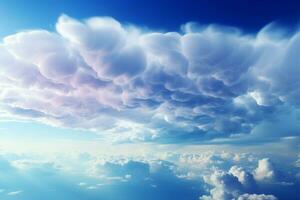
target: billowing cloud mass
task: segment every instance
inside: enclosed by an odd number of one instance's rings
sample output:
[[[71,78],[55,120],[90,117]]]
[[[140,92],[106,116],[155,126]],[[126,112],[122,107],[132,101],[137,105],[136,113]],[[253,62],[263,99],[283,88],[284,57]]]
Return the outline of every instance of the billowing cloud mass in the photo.
[[[261,139],[260,141],[296,136],[299,131],[300,58],[298,54],[300,46],[300,33],[296,32],[288,37],[273,37],[272,28],[267,27],[254,35],[246,35],[235,29],[213,26],[202,28],[189,24],[184,25],[181,32],[160,32],[147,30],[131,25],[124,25],[110,17],[94,17],[81,22],[63,14],[56,23],[56,31],[36,30],[24,31],[5,37],[0,45],[0,116],[34,120],[61,126],[93,130],[114,141],[140,141],[181,142],[186,141],[201,142],[220,137],[239,137],[252,133]]]

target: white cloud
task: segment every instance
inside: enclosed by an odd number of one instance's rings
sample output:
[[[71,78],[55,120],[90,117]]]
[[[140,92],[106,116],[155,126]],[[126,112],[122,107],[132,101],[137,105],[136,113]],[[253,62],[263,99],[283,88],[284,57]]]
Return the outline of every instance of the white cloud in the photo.
[[[255,179],[261,181],[269,181],[273,180],[276,176],[276,172],[272,163],[269,158],[266,158],[259,160],[258,165],[259,166],[255,169],[254,174]]]
[[[254,178],[252,174],[246,171],[242,168],[237,166],[232,166],[229,171],[229,173],[230,173],[236,177],[238,178],[239,182],[240,182],[245,186],[243,187],[251,188],[255,187],[255,183],[256,185]]]
[[[149,155],[125,156],[105,156],[100,153],[96,155],[84,156],[89,158],[82,159],[82,155],[68,155],[64,156],[50,155],[50,157],[43,157],[43,162],[39,156],[25,155],[6,155],[8,159],[0,159],[0,188],[5,188],[1,195],[13,191],[17,188],[23,191],[24,198],[31,197],[38,194],[42,196],[55,189],[57,196],[63,196],[74,197],[74,190],[76,190],[75,196],[79,194],[78,199],[94,194],[95,198],[100,196],[108,191],[112,191],[118,195],[125,191],[129,195],[128,188],[134,187],[132,195],[136,194],[137,188],[141,188],[141,191],[150,191],[152,195],[161,195],[168,199],[174,199],[174,196],[163,196],[170,193],[170,190],[175,191],[174,195],[178,197],[187,197],[187,194],[192,195],[195,199],[200,196],[204,200],[220,200],[224,199],[249,200],[262,200],[289,199],[288,194],[298,197],[297,167],[290,163],[278,163],[275,167],[273,164],[273,172],[282,169],[282,173],[278,182],[270,181],[263,181],[252,178],[255,174],[255,170],[251,173],[252,169],[263,168],[256,161],[268,160],[270,163],[270,159],[261,159],[262,154],[223,152],[204,151],[192,154],[185,154],[174,151],[172,155],[165,156],[163,160],[160,156],[153,153],[151,160]],[[36,188],[36,183],[43,187]],[[272,160],[279,159],[275,156]],[[57,184],[62,187],[57,189]],[[136,197],[131,199],[141,199]]]
[[[237,200],[277,200],[277,198],[275,196],[271,195],[259,194],[260,195],[256,194],[244,194],[240,196],[239,196]]]
[[[18,195],[23,192],[20,190],[17,191],[8,192],[7,195],[9,196],[13,196]]]
[[[228,173],[223,171],[218,170],[214,171],[211,175],[204,176],[204,182],[214,187],[209,191],[210,195],[204,195],[199,198],[202,200],[230,200],[234,199],[241,200],[278,200],[274,195],[256,194],[250,193],[256,190],[256,184],[251,173],[247,172],[236,166],[232,166]]]
[[[209,184],[213,186],[213,189],[210,190],[210,196],[205,195],[199,198],[202,200],[227,200],[232,199],[240,194],[240,192],[242,189],[242,184],[241,184],[236,176],[230,174],[223,171],[215,171],[210,175],[204,176],[204,181]]]
[[[78,182],[78,186],[86,186],[88,184],[84,182],[80,182],[79,184]]]
[[[24,31],[5,37],[0,47],[0,106],[3,114],[12,118],[32,119],[61,126],[87,129],[103,133],[109,140],[118,141],[158,141],[162,142],[203,141],[218,137],[225,137],[235,134],[242,135],[250,132],[261,123],[273,117],[272,113],[279,111],[289,116],[299,108],[299,67],[300,61],[296,53],[299,47],[300,36],[298,32],[288,38],[274,39],[270,33],[263,31],[255,36],[244,35],[237,31],[230,31],[210,26],[196,31],[186,25],[185,32],[173,32],[167,33],[151,31],[145,32],[142,28],[123,25],[115,19],[107,17],[96,17],[81,21],[62,15],[56,24],[56,32],[41,30]],[[284,131],[287,137],[293,135],[291,131]],[[295,118],[295,124],[299,124],[299,119]],[[275,133],[273,139],[280,133]],[[280,127],[286,130],[286,126]]]
[[[275,176],[275,168],[271,163],[269,158],[265,158],[258,161],[258,165],[253,174],[240,167],[236,165],[231,166],[227,173],[222,167],[222,170],[211,169],[211,172],[203,177],[205,182],[212,187],[209,191],[209,195],[204,195],[199,198],[202,200],[230,200],[234,199],[241,200],[277,200],[277,196],[271,195],[262,194],[262,192],[274,192],[272,189],[277,182],[270,182],[270,180],[273,180]],[[245,167],[249,167],[246,163],[240,162],[238,163]],[[283,185],[284,182],[278,182],[278,184]],[[284,179],[288,179],[287,174],[286,174]],[[260,182],[263,180],[265,182]]]

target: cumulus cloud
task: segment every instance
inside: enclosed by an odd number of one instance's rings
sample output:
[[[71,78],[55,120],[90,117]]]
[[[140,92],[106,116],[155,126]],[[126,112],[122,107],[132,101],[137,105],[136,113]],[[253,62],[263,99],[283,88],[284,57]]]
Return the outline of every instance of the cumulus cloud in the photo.
[[[6,193],[17,191],[22,191],[17,197],[24,199],[54,199],[69,198],[77,200],[84,199],[122,199],[125,195],[131,199],[185,199],[220,200],[224,199],[233,200],[269,200],[299,198],[298,190],[300,183],[296,176],[298,172],[293,163],[279,163],[273,166],[274,171],[282,170],[281,182],[275,181],[264,181],[255,179],[255,169],[263,167],[255,161],[267,160],[271,163],[270,158],[264,159],[260,155],[224,152],[207,152],[188,154],[176,152],[178,154],[160,159],[154,154],[151,160],[148,156],[130,156],[88,155],[89,159],[83,160],[82,155],[48,156],[41,157],[30,155],[7,155],[0,159],[0,198],[6,200],[10,198]]]
[[[277,200],[277,198],[275,196],[271,195],[259,194],[261,195],[253,194],[244,194],[240,196],[239,196],[237,200]]]
[[[254,178],[252,174],[246,171],[242,168],[237,166],[232,166],[229,171],[229,173],[233,175],[238,178],[239,182],[243,184],[245,188],[251,188],[253,189],[256,185]]]
[[[251,133],[257,127],[266,121],[271,122],[299,114],[299,59],[298,52],[300,37],[298,32],[287,38],[273,38],[271,33],[265,30],[253,36],[243,34],[237,30],[211,26],[201,29],[191,29],[186,25],[182,32],[165,32],[146,31],[139,27],[124,25],[111,17],[95,17],[80,21],[63,14],[56,23],[56,31],[36,30],[24,31],[5,37],[0,45],[0,106],[3,114],[7,117],[35,120],[60,126],[88,129],[99,132],[113,141],[158,141],[162,142],[203,141],[214,138]],[[299,130],[297,126],[287,131],[283,126],[281,133],[273,133],[272,138],[295,135],[295,131]],[[299,118],[293,116],[294,124],[299,124]]]
[[[199,198],[202,200],[229,200],[233,199],[242,200],[274,200],[278,199],[273,195],[257,194],[253,193],[254,192],[259,191],[257,187],[256,182],[252,174],[237,166],[232,166],[228,172],[221,170],[215,170],[212,174],[204,176],[204,181],[208,184],[214,188],[209,191],[210,195],[204,195]]]
[[[242,188],[242,184],[239,181],[237,177],[231,174],[227,173],[226,172],[217,170],[213,174],[206,176],[204,176],[204,181],[210,185],[214,186],[214,188],[210,190],[210,196],[205,195],[200,198],[202,200],[227,200],[232,199],[239,195]]]
[[[255,169],[254,174],[255,179],[256,179],[260,181],[265,181],[263,180],[269,181],[273,180],[275,178],[276,174],[274,167],[272,163],[269,158],[266,158],[259,160],[258,165],[259,166]]]

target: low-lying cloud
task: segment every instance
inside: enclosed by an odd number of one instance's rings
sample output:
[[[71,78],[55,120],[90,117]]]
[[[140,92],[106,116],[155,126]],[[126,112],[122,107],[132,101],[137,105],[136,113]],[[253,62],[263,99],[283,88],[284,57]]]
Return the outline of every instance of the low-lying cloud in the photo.
[[[29,154],[23,155],[1,153],[0,162],[0,198],[5,200],[12,199],[64,199],[108,199],[115,200],[127,198],[132,199],[172,199],[231,200],[279,200],[298,199],[299,195],[298,189],[300,184],[299,171],[293,162],[288,163],[285,159],[290,160],[290,157],[278,158],[274,156],[266,158],[260,154],[205,151],[201,153],[170,153],[161,160],[162,155],[157,154],[151,159],[147,156],[104,156],[100,154],[94,155],[87,153],[61,156],[41,156]],[[267,174],[273,172],[277,175],[266,179],[258,178],[257,171],[263,171]],[[293,157],[292,162],[298,159]]]

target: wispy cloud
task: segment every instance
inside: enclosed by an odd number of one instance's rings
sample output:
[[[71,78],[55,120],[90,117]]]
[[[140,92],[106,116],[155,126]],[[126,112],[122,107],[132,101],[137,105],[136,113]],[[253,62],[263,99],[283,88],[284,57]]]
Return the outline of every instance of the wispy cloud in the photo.
[[[23,191],[19,190],[17,191],[8,192],[7,195],[12,196],[14,196],[19,194]]]

